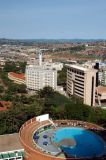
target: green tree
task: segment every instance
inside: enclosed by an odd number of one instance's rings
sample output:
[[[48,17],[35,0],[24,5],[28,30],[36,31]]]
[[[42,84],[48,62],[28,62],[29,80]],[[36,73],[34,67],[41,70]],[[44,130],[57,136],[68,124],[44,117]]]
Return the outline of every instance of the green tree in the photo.
[[[0,93],[3,93],[4,92],[4,88],[1,84],[0,86]]]
[[[19,62],[20,70],[21,73],[25,73],[26,63],[27,62]]]
[[[51,87],[47,86],[48,87],[45,87],[37,92],[38,97],[43,98],[49,97],[53,96],[54,92],[54,91]]]
[[[7,61],[5,64],[5,65],[3,69],[5,72],[15,72],[19,70],[15,62],[13,62]]]
[[[8,90],[9,90],[13,93],[26,93],[26,85],[22,84],[18,84],[12,83],[8,86]]]
[[[57,84],[60,85],[62,85],[66,90],[66,82],[67,70],[65,66],[64,66],[62,70],[60,71],[58,71]]]

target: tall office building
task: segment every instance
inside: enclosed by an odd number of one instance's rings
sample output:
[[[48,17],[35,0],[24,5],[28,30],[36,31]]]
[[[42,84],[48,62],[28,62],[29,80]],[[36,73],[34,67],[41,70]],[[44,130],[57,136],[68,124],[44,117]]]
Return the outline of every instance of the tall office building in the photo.
[[[96,79],[96,75],[97,71],[95,69],[82,67],[83,66],[73,65],[67,65],[67,92],[70,96],[73,95],[80,97],[83,101],[83,103],[91,106],[95,106],[95,95]]]

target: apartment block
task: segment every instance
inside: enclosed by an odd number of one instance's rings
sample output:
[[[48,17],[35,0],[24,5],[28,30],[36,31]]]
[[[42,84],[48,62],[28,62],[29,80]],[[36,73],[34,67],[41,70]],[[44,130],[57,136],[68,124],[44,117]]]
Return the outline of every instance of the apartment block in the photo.
[[[26,74],[25,72],[26,78],[25,76],[26,80],[27,89],[33,90],[37,90],[42,89],[46,86],[49,86],[53,88],[54,89],[58,88],[57,87],[57,71],[52,69],[47,69],[43,68],[43,66],[28,65],[26,68]]]
[[[83,101],[83,103],[91,106],[95,106],[95,95],[96,79],[96,74],[97,70],[90,68],[86,68],[81,66],[75,65],[66,65],[67,67],[67,92],[69,96],[74,95],[81,98]]]

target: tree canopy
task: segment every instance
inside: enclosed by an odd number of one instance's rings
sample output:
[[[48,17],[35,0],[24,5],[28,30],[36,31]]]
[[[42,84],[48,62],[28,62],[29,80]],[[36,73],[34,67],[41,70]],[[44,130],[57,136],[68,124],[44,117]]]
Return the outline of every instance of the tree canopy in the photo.
[[[66,88],[66,82],[67,70],[65,66],[64,66],[62,70],[60,71],[58,71],[57,84],[63,86],[65,90]]]
[[[101,108],[96,108],[92,107],[82,104],[82,101],[76,97],[68,98],[64,96],[59,93],[54,91],[53,89],[49,87],[45,87],[45,88],[39,91],[38,92],[36,95],[30,96],[21,94],[19,95],[12,94],[8,94],[8,96],[11,96],[12,106],[9,110],[1,112],[0,113],[0,134],[4,134],[18,132],[22,124],[29,119],[39,115],[49,113],[51,118],[56,119],[73,119],[91,122],[93,122],[100,125],[104,127],[106,127],[106,110],[102,110]]]

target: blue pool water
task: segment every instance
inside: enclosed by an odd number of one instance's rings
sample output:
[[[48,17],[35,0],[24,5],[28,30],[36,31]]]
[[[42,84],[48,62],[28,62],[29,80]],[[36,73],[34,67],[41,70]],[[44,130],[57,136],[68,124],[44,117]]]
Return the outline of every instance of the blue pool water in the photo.
[[[101,155],[106,154],[106,144],[101,137],[94,133],[90,131],[86,130],[82,128],[77,128],[71,127],[73,128],[61,128],[57,130],[54,134],[53,138],[52,139],[53,142],[58,143],[62,140],[65,139],[72,139],[77,143],[73,146],[65,146],[63,145],[59,147],[70,157],[74,157],[78,158],[83,157],[87,158],[96,157],[103,156]]]

